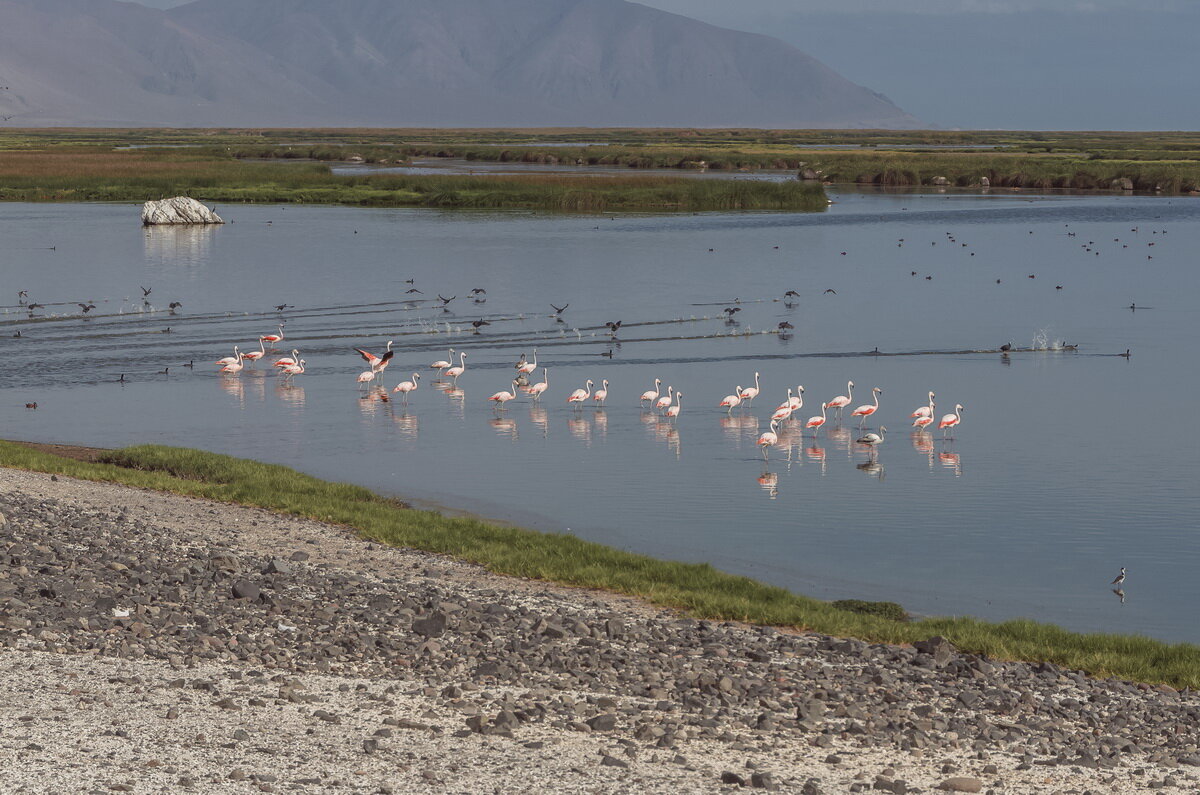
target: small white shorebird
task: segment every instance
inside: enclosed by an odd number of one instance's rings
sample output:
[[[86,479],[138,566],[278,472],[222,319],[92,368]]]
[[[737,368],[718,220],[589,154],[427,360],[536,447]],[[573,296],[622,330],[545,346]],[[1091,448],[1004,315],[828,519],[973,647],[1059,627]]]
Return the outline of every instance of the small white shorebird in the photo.
[[[887,431],[886,426],[880,426],[879,433],[869,432],[855,441],[860,444],[875,446],[881,444],[884,440],[884,433]]]
[[[1126,579],[1126,567],[1121,567],[1119,575],[1112,581],[1111,585],[1119,586],[1123,584]]]

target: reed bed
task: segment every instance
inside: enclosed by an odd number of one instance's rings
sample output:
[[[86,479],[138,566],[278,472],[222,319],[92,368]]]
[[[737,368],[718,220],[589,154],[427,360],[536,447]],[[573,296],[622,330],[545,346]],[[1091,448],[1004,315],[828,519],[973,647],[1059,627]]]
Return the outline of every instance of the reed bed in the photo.
[[[549,534],[413,509],[357,486],[322,481],[287,468],[190,449],[143,445],[105,453],[95,462],[65,458],[15,443],[0,442],[0,465],[249,505],[347,526],[366,539],[451,556],[478,564],[494,572],[628,594],[699,617],[793,627],[878,642],[907,643],[943,634],[962,650],[1004,659],[1048,661],[1100,676],[1113,676],[1194,688],[1200,685],[1200,647],[1188,644],[1169,644],[1144,637],[1077,633],[1023,619],[994,624],[966,617],[900,621],[856,609],[845,609],[743,577],[727,574],[707,565],[662,561],[589,542],[564,534]]]

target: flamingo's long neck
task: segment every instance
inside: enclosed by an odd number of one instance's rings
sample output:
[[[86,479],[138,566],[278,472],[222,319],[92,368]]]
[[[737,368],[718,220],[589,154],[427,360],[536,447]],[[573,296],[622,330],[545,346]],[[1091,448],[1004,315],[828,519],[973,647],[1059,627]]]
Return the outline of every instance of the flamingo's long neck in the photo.
[[[930,392],[929,395],[929,413],[931,417],[933,415],[934,405],[934,393]]]
[[[533,361],[532,363],[534,368],[536,369],[537,363],[537,349],[535,348],[533,352],[534,353],[533,357]]]
[[[465,352],[461,352],[460,355],[460,367],[464,369],[465,369]]]
[[[804,404],[803,399],[803,391],[798,385],[797,390],[797,397],[799,404],[796,408],[797,411],[801,410]]]
[[[874,398],[874,405],[877,410],[879,403],[879,394],[878,390],[873,392]]]
[[[852,382],[848,382],[847,392],[848,402],[852,400],[852,394],[853,384]]]
[[[758,390],[760,389],[759,377],[759,373],[757,371],[755,374],[755,389]]]

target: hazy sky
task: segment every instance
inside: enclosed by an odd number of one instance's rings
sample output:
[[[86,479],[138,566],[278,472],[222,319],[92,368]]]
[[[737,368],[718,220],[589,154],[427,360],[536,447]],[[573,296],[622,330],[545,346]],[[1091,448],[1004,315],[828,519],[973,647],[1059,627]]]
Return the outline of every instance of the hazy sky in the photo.
[[[1200,44],[1200,2],[1194,0],[847,0],[641,0],[644,4],[726,27],[772,35],[793,44],[850,79],[883,94],[922,121],[942,127],[1032,129],[1200,129],[1200,69],[1196,65]],[[140,0],[159,8],[181,5],[184,0]]]

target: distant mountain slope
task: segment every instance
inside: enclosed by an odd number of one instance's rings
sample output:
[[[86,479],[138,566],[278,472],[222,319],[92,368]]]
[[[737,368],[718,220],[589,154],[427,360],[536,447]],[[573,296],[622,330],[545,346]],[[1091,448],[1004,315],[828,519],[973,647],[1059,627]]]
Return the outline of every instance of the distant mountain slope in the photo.
[[[0,0],[0,87],[0,116],[15,115],[6,125],[61,124],[275,126],[608,126],[915,127],[918,122],[881,96],[848,81],[795,48],[771,37],[726,30],[622,0],[200,0],[165,12],[113,0]]]

